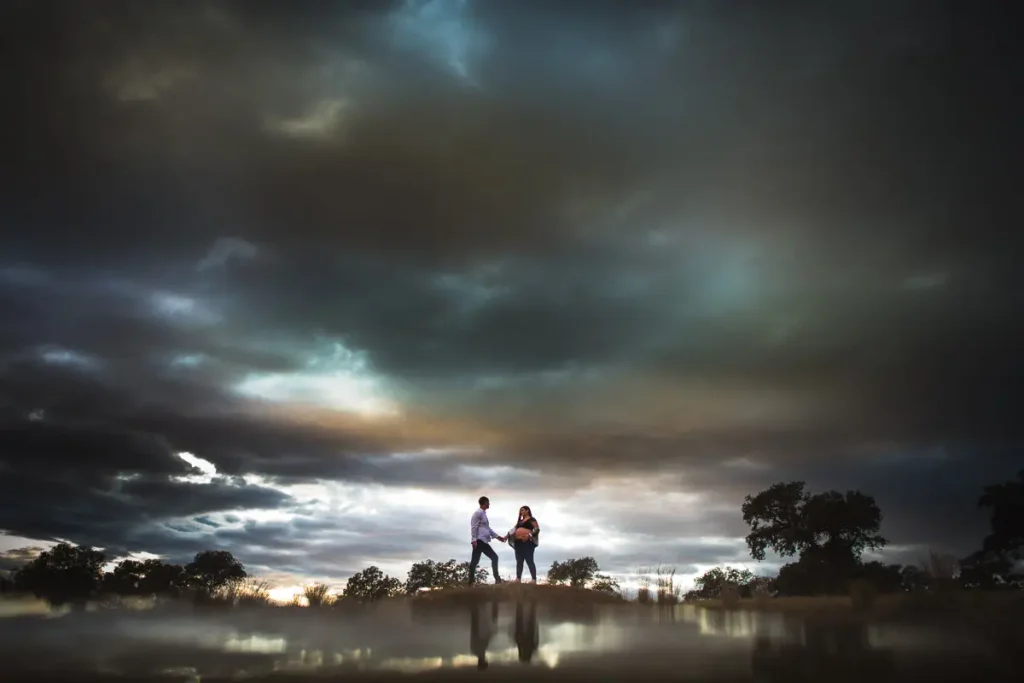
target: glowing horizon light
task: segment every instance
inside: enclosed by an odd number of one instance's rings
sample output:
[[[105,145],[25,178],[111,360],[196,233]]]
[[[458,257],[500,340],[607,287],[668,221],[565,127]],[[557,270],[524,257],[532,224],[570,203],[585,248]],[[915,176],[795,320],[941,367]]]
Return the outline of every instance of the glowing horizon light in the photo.
[[[398,405],[385,395],[379,379],[372,375],[365,352],[353,351],[341,343],[332,341],[318,353],[309,356],[304,368],[293,372],[251,373],[235,385],[235,390],[242,395],[276,403],[314,404],[334,410],[353,413],[365,417],[386,417],[398,414]]]
[[[301,586],[294,585],[292,586],[280,586],[272,588],[268,591],[268,598],[273,602],[285,604],[291,603],[297,596],[301,598],[303,591]]]
[[[397,406],[379,395],[375,382],[367,378],[359,378],[345,372],[333,372],[326,374],[298,373],[293,374],[277,373],[247,377],[235,387],[240,393],[272,402],[289,403],[312,403],[336,410],[368,416],[385,416],[397,414]]]

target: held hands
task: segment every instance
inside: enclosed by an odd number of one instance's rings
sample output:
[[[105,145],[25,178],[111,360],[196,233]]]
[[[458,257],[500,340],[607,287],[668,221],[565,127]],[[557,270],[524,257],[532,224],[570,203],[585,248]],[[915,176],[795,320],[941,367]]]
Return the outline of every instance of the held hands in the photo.
[[[500,536],[496,539],[504,543],[506,542],[508,537],[506,536]]]

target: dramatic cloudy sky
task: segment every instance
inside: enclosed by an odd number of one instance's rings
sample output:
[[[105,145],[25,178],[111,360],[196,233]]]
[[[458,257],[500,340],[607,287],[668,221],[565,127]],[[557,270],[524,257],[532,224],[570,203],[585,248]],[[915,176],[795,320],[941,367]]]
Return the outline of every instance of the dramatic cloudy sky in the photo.
[[[682,573],[746,557],[739,501],[776,480],[805,479],[813,489],[858,487],[877,496],[895,552],[970,551],[985,529],[972,504],[982,484],[1008,478],[1019,467],[1024,425],[1017,417],[1024,343],[1018,91],[1008,4],[930,2],[397,1],[307,2],[10,2],[4,3],[0,275],[0,550],[45,545],[55,539],[181,559],[205,548],[223,548],[283,586],[318,577],[337,582],[370,563],[402,576],[411,560],[467,556],[469,517],[480,494],[492,496],[494,526],[507,529],[519,504],[530,503],[546,528],[539,563],[587,553],[619,575],[642,563],[674,562]]]

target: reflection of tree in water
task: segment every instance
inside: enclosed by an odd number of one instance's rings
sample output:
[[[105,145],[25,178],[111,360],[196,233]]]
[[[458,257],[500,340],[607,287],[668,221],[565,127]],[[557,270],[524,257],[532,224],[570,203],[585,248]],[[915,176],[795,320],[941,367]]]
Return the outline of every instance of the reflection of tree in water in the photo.
[[[777,642],[767,637],[756,637],[752,655],[752,669],[758,680],[797,683],[804,681],[856,681],[860,683],[877,683],[888,680],[895,675],[894,654],[889,650],[873,649],[869,642],[867,626],[863,623],[827,624],[810,622],[806,624],[804,642]]]
[[[489,614],[487,614],[487,606],[475,606],[470,609],[471,619],[470,650],[478,659],[477,666],[481,669],[487,668],[488,664],[486,657],[487,649],[496,630],[496,626],[499,614],[497,602],[491,602]]]
[[[539,646],[539,627],[535,603],[525,603],[519,602],[516,607],[515,624],[515,641],[517,646],[519,662],[530,663]]]

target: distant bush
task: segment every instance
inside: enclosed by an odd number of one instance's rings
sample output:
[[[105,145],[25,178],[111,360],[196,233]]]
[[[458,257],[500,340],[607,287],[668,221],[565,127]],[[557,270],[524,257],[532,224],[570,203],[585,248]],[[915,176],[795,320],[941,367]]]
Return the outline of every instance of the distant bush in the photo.
[[[592,557],[587,556],[579,558],[571,558],[562,562],[557,561],[553,562],[547,574],[547,582],[554,585],[567,585],[582,588],[589,587],[596,578],[600,570],[597,561]]]
[[[621,595],[621,588],[618,582],[610,576],[603,574],[597,574],[593,582],[590,587],[591,590],[617,595]]]
[[[385,574],[376,566],[370,566],[353,575],[348,581],[344,593],[345,598],[366,602],[371,602],[397,596],[404,591],[402,582]]]
[[[739,587],[737,584],[730,582],[726,582],[721,586],[719,596],[724,607],[736,607],[739,603],[741,595]]]

